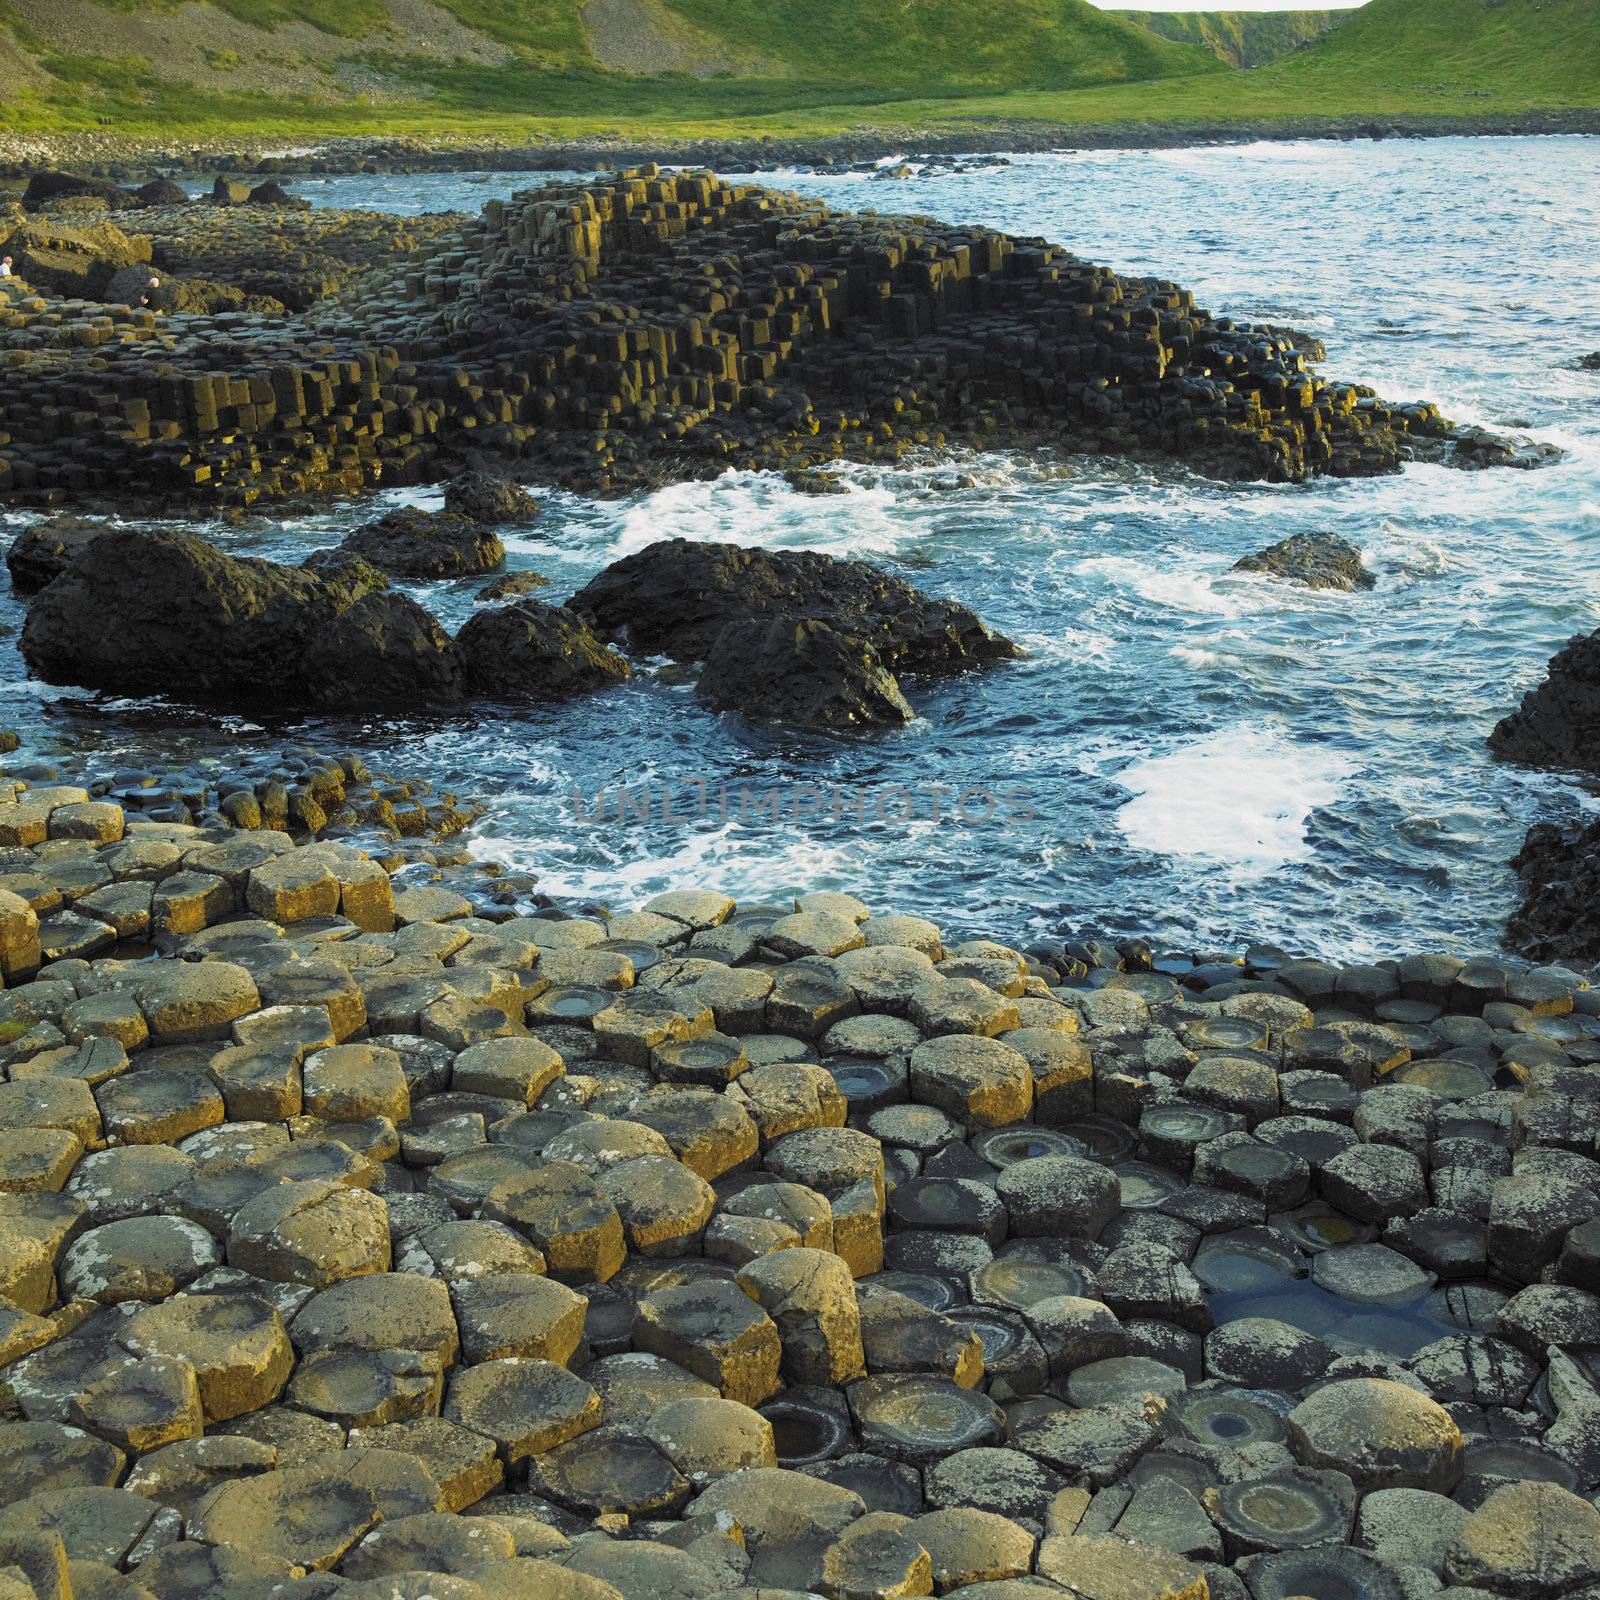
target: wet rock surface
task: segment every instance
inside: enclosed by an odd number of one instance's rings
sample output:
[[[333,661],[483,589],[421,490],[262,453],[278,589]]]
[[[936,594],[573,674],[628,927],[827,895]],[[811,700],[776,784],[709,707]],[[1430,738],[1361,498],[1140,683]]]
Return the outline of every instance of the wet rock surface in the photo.
[[[1522,954],[1545,960],[1600,961],[1600,832],[1600,823],[1560,826],[1543,822],[1530,828],[1522,848],[1510,863],[1521,878],[1526,895],[1507,922],[1507,944]]]
[[[1316,589],[1352,590],[1373,587],[1374,580],[1364,567],[1362,552],[1341,537],[1330,533],[1296,535],[1236,561],[1234,570],[1263,573]]]
[[[961,940],[841,894],[757,907],[690,885],[624,914],[536,909],[417,880],[400,852],[200,818],[163,821],[56,774],[0,787],[0,1218],[0,1568],[24,1594],[550,1596],[603,1600],[783,1593],[1152,1596],[1488,1594],[1558,1600],[1600,1581],[1600,1388],[1600,1180],[1590,1080],[1600,1056],[1600,1004],[1577,972],[1427,956],[1347,967]],[[122,905],[147,889],[184,913],[142,926]],[[854,1070],[868,1047],[898,1091]],[[66,905],[95,936],[61,942]]]
[[[1600,634],[1576,635],[1549,663],[1546,679],[1525,694],[1519,707],[1496,725],[1487,740],[1492,751],[1503,759],[1530,766],[1571,769],[1589,773],[1600,772]]]
[[[604,492],[743,466],[796,470],[843,458],[886,459],[953,440],[1179,456],[1220,477],[1282,481],[1388,472],[1418,454],[1468,465],[1534,465],[1535,449],[1448,425],[1430,404],[1390,405],[1364,389],[1317,377],[1296,335],[1211,316],[1174,285],[1119,277],[1045,242],[915,218],[839,213],[790,193],[730,185],[706,171],[664,175],[648,167],[593,184],[557,184],[488,203],[479,219],[305,211],[277,192],[111,212],[89,225],[28,211],[17,226],[19,276],[1,291],[0,339],[15,396],[0,457],[0,494],[50,504],[69,493],[232,504],[426,481],[466,458],[531,465],[541,479]],[[164,280],[152,306],[96,302],[114,275],[148,265]]]
[[[196,534],[115,530],[81,519],[53,519],[22,535],[9,552],[18,585],[40,580],[19,644],[32,672],[46,680],[124,693],[163,692],[182,699],[251,703],[307,702],[332,707],[455,707],[469,697],[559,700],[626,680],[632,668],[593,628],[643,652],[704,660],[699,692],[710,704],[757,718],[825,728],[871,728],[904,723],[914,715],[888,662],[921,676],[943,675],[1015,657],[1021,652],[956,602],[937,600],[869,566],[805,552],[745,552],[730,546],[664,540],[606,569],[564,608],[522,599],[478,610],[453,639],[415,599],[388,587],[386,572],[404,578],[459,576],[501,564],[504,547],[490,528],[459,513],[402,510],[360,529],[336,549],[317,552],[299,567],[226,555]],[[521,490],[478,480],[474,503],[491,515],[515,511]]]

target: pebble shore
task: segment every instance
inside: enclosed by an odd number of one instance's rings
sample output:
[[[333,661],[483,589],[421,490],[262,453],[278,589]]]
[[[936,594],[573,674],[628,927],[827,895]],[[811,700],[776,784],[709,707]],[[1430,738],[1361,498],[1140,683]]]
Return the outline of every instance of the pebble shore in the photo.
[[[431,864],[373,808],[387,784],[356,764],[298,749],[237,778],[172,782],[171,811],[136,804],[162,777],[13,766],[0,796],[0,1207],[7,1233],[0,1312],[0,1595],[177,1600],[344,1596],[348,1600],[785,1600],[961,1594],[967,1600],[1278,1600],[1335,1592],[1362,1600],[1554,1600],[1600,1583],[1600,1163],[1600,994],[1579,971],[1431,954],[1347,967],[1260,948],[1232,958],[1168,956],[1139,943],[951,941],[932,923],[832,890],[754,906],[693,884],[634,908],[559,908],[498,884],[447,845]]]

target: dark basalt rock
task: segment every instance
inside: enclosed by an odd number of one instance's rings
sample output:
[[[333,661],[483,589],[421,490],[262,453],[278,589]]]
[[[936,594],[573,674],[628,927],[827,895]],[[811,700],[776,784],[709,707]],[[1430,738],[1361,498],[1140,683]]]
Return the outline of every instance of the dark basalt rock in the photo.
[[[62,573],[96,539],[114,530],[104,523],[63,514],[34,525],[21,533],[7,550],[6,561],[14,591],[20,595],[34,594]]]
[[[67,571],[41,591],[30,611],[19,645],[32,672],[47,681],[125,693],[197,693],[248,696],[280,695],[299,683],[303,653],[313,634],[337,615],[340,599],[313,573],[257,559],[226,556],[198,536],[173,530],[96,539]]]
[[[430,613],[407,595],[385,592],[366,594],[318,630],[306,647],[301,670],[311,698],[323,704],[357,707],[380,705],[446,704],[465,698],[466,682],[461,651]]]
[[[1375,581],[1363,566],[1361,550],[1335,533],[1296,534],[1237,561],[1233,570],[1265,573],[1315,589],[1353,590],[1372,587]]]
[[[1542,451],[1459,433],[1428,403],[1399,405],[1312,371],[1315,350],[1293,333],[1213,316],[1173,283],[1121,277],[1047,242],[929,218],[842,213],[794,194],[728,183],[709,172],[644,169],[489,201],[481,217],[397,217],[246,204],[251,190],[225,175],[211,203],[142,210],[138,226],[168,278],[206,280],[279,302],[294,314],[184,330],[173,346],[133,309],[111,339],[88,346],[57,337],[68,313],[46,302],[16,310],[18,337],[61,347],[57,359],[25,368],[0,455],[0,494],[34,498],[57,491],[194,498],[223,505],[430,482],[460,464],[503,461],[574,489],[612,492],[742,468],[804,473],[849,458],[886,462],[962,439],[978,446],[1161,453],[1221,478],[1283,482],[1395,472],[1409,459],[1515,464]],[[56,294],[90,295],[124,259],[65,262]],[[33,215],[21,226],[61,228],[56,217]],[[33,256],[17,264],[35,288]],[[336,315],[316,305],[340,293]]]
[[[151,207],[182,206],[190,203],[190,196],[181,186],[169,179],[159,178],[149,181],[134,191],[134,196],[142,206]]]
[[[1524,885],[1525,898],[1506,922],[1506,945],[1522,954],[1541,961],[1600,962],[1600,821],[1564,828],[1548,823],[1535,824],[1528,832],[1521,850],[1510,861]]]
[[[1413,451],[1415,457],[1471,471],[1500,467],[1535,469],[1559,459],[1565,454],[1558,446],[1520,436],[1501,435],[1473,425],[1459,425],[1435,439],[1422,441]]]
[[[631,675],[627,662],[600,642],[583,620],[570,610],[526,600],[476,613],[457,635],[469,683],[480,694],[557,700],[624,680]]]
[[[277,179],[270,178],[248,191],[246,204],[308,210],[312,208],[310,202],[290,194]]]
[[[339,549],[362,557],[394,576],[414,579],[459,577],[493,572],[503,564],[505,551],[501,539],[478,523],[455,511],[431,513],[405,506],[351,533]]]
[[[529,570],[504,573],[486,585],[475,596],[476,602],[486,604],[504,602],[526,596],[541,588],[548,586],[551,580],[539,573]]]
[[[69,197],[86,196],[104,200],[108,208],[114,210],[132,209],[141,203],[135,194],[116,184],[91,177],[63,172],[48,171],[33,174],[21,200],[26,209],[35,210],[53,200]]]
[[[363,557],[339,548],[330,548],[314,552],[301,563],[301,569],[313,573],[332,589],[344,594],[346,605],[352,605],[365,595],[385,590],[389,587],[389,577]]]
[[[818,552],[745,549],[734,545],[675,539],[657,543],[608,567],[572,598],[573,609],[591,618],[601,634],[625,638],[637,650],[685,661],[706,660],[728,623],[754,619],[816,620],[872,646],[884,666],[895,672],[946,674],[1021,656],[1019,647],[988,629],[972,611],[956,602],[930,598],[907,583],[860,561],[843,561]]]
[[[491,526],[532,520],[538,515],[539,505],[524,488],[508,479],[484,472],[467,472],[445,484],[445,511]]]
[[[1579,358],[1578,367],[1583,370],[1594,371],[1600,371],[1600,350],[1585,355]]]
[[[699,697],[716,710],[739,710],[748,716],[818,728],[840,729],[902,725],[914,716],[892,673],[885,669],[875,649],[858,636],[844,634],[816,619],[779,618],[738,621],[723,629],[711,647],[698,686]]]
[[[1576,636],[1550,661],[1546,680],[1525,694],[1520,706],[1496,725],[1487,742],[1500,758],[1526,765],[1600,772],[1600,630],[1586,636]]]

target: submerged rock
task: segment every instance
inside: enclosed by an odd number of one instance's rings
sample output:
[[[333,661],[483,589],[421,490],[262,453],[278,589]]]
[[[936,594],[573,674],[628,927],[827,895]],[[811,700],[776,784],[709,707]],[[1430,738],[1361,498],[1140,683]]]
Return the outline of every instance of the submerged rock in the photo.
[[[862,728],[900,725],[914,716],[893,675],[885,669],[875,649],[859,637],[844,634],[816,619],[750,619],[728,625],[716,638],[707,657],[696,692],[713,709],[741,711],[749,716],[817,728]]]
[[[1497,724],[1487,739],[1491,749],[1503,759],[1526,765],[1600,772],[1600,632],[1576,636],[1550,660],[1546,680],[1526,693],[1519,707]]]
[[[549,585],[550,579],[530,569],[516,572],[508,572],[493,580],[477,593],[475,600],[479,603],[498,603],[523,597]]]
[[[414,507],[402,507],[352,532],[338,549],[363,558],[395,577],[415,579],[452,578],[493,572],[503,564],[505,552],[501,539],[478,522],[454,511],[426,512]]]
[[[1531,469],[1547,465],[1562,458],[1565,452],[1556,445],[1518,435],[1504,435],[1473,425],[1459,425],[1437,439],[1428,441],[1415,451],[1420,459],[1436,460],[1445,465],[1471,471],[1500,467]]]
[[[1233,570],[1263,573],[1298,583],[1310,588],[1350,591],[1373,586],[1374,580],[1363,564],[1363,552],[1335,533],[1296,534],[1237,561]]]

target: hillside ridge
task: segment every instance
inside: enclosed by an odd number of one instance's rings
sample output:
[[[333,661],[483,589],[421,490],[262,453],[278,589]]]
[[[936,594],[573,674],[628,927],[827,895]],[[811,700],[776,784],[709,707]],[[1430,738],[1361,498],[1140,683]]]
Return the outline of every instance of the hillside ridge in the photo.
[[[1314,43],[1351,17],[1351,11],[1307,10],[1272,12],[1218,11],[1213,12],[1129,11],[1118,13],[1162,37],[1178,42],[1199,44],[1230,67],[1256,68]]]

